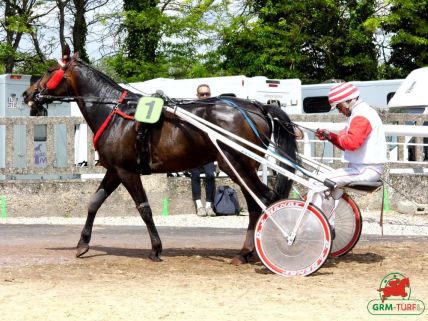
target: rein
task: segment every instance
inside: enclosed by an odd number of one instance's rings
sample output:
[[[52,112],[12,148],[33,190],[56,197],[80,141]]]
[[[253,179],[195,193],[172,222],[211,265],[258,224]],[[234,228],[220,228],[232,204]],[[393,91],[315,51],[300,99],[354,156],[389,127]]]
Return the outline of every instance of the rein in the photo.
[[[99,101],[103,98],[95,97],[89,97],[91,98],[80,96],[56,96],[39,94],[38,97],[56,101],[69,102],[73,102],[80,99],[84,100],[86,102],[100,103],[107,104],[114,104],[116,105],[112,110],[99,129],[98,129],[93,138],[93,145],[95,150],[99,149],[98,148],[98,141],[111,121],[114,115],[118,115],[125,119],[130,120],[134,120],[134,116],[129,115],[119,109],[119,107],[123,102],[127,96],[127,92],[128,91],[124,90],[121,95],[119,99],[115,101],[111,100]],[[132,101],[128,101],[127,104],[136,104],[136,102]]]
[[[289,166],[314,179],[318,180],[320,179],[315,178],[312,174],[304,168],[297,162],[295,161],[281,149],[276,150],[278,151],[271,151],[276,155],[285,160],[282,161]],[[262,139],[254,124],[251,119],[244,110],[234,103],[233,101],[223,98],[223,100],[231,106],[239,110],[249,125],[253,132],[259,140],[263,146],[267,149],[269,149],[269,145],[266,144]],[[271,141],[270,137],[265,137],[269,143],[275,146],[275,143]],[[290,121],[290,125],[296,127],[300,127],[297,124]],[[278,119],[277,120],[282,126],[286,126]]]
[[[290,122],[290,125],[294,126],[292,127],[297,127],[303,129],[304,129],[313,133],[316,133],[316,130],[300,125],[293,122]]]
[[[246,112],[235,103],[231,100],[226,98],[222,98],[223,102],[224,101],[231,106],[236,109],[241,113],[254,133],[261,143],[261,144],[267,148],[268,148],[268,146],[262,139],[257,129],[251,119]]]
[[[114,115],[118,115],[125,119],[130,120],[134,120],[134,116],[129,115],[120,110],[119,107],[125,99],[128,93],[125,89],[121,95],[119,99],[115,101],[113,100],[104,100],[103,102],[101,97],[95,97],[73,96],[56,96],[39,94],[38,97],[47,99],[52,100],[66,102],[72,102],[81,99],[87,102],[99,103],[108,104],[114,104],[116,105],[112,110],[108,116],[104,121],[93,137],[93,145],[95,150],[98,150],[98,142],[104,132],[110,123]],[[132,101],[128,101],[127,104],[136,104],[137,102]]]
[[[73,102],[79,100],[83,100],[86,102],[92,103],[109,104],[116,104],[119,102],[118,101],[106,99],[100,97],[92,96],[87,97],[83,96],[55,96],[49,95],[39,94],[35,97],[39,98],[43,98],[48,100],[66,102]],[[128,101],[127,104],[137,104],[137,102],[135,101]]]

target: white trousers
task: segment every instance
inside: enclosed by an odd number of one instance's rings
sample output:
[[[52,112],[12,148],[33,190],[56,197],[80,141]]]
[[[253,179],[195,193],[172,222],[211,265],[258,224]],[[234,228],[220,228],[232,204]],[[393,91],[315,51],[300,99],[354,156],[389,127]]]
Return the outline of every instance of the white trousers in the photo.
[[[339,188],[351,183],[362,182],[374,182],[379,181],[385,165],[381,164],[364,165],[358,164],[353,164],[349,163],[348,167],[335,170],[331,172],[319,174],[321,180],[329,179],[335,182],[338,188],[332,193],[331,197],[326,197],[325,192],[316,193],[312,199],[312,203],[323,211],[323,212],[329,220],[331,225],[334,227],[335,211],[334,211],[338,204],[338,202],[343,193],[343,189]],[[320,182],[311,180],[317,184],[323,184]]]

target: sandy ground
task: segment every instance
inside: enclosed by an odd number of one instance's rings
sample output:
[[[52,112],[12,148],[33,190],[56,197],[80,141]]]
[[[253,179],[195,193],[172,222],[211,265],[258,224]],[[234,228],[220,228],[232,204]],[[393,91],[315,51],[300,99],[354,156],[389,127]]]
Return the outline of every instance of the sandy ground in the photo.
[[[372,316],[367,309],[368,301],[380,298],[377,289],[382,279],[389,273],[401,272],[410,278],[412,298],[422,300],[428,306],[428,241],[420,238],[415,240],[371,242],[362,240],[351,253],[341,258],[331,259],[315,274],[309,277],[287,278],[272,274],[255,258],[248,264],[238,267],[227,264],[236,252],[235,244],[233,248],[189,247],[173,247],[171,243],[166,245],[161,264],[147,261],[148,249],[143,250],[135,243],[116,243],[112,245],[99,240],[83,260],[74,258],[74,247],[58,244],[61,234],[47,239],[56,241],[44,244],[31,242],[30,237],[10,241],[4,240],[0,245],[0,319],[5,321],[66,320],[231,320],[379,320],[428,320],[427,312],[419,316]]]

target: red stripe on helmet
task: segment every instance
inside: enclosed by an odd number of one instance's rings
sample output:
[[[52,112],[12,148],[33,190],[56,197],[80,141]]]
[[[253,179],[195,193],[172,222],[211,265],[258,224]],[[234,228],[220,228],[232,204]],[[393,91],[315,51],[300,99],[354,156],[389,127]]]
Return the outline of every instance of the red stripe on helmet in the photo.
[[[330,105],[331,104],[335,104],[355,98],[359,96],[359,91],[357,87],[350,83],[342,83],[331,87],[328,97]]]

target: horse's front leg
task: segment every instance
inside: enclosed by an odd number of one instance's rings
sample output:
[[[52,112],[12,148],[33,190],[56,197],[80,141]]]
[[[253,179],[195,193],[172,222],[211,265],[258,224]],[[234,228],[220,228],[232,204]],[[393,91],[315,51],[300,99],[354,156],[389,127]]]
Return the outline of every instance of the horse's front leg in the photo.
[[[162,250],[162,244],[156,227],[153,220],[152,211],[148,202],[148,200],[142,184],[141,179],[139,174],[122,170],[123,171],[119,171],[119,175],[123,184],[130,194],[133,199],[140,214],[147,227],[151,242],[152,248],[148,258],[153,261],[157,262],[161,261],[160,257]]]
[[[108,169],[104,177],[95,194],[91,197],[88,208],[88,213],[87,217],[86,222],[82,231],[80,239],[77,245],[77,249],[76,256],[79,257],[86,253],[89,249],[89,244],[91,239],[91,235],[94,221],[97,211],[110,194],[119,186],[120,180],[116,172]]]
[[[248,257],[251,256],[255,248],[254,240],[255,228],[258,220],[261,215],[261,208],[249,193],[243,183],[231,169],[228,163],[222,158],[217,159],[220,169],[227,173],[232,180],[239,185],[246,201],[249,213],[249,223],[247,229],[246,237],[243,246],[238,255],[231,260],[231,264],[236,265],[244,264],[248,262]],[[243,163],[241,159],[241,155],[236,156],[234,153],[229,153],[224,151],[227,158],[233,165],[236,171],[249,189],[258,196],[263,204],[271,204],[277,196],[270,188],[261,182],[257,175],[258,162]]]

